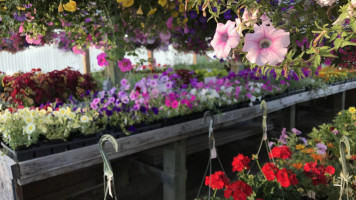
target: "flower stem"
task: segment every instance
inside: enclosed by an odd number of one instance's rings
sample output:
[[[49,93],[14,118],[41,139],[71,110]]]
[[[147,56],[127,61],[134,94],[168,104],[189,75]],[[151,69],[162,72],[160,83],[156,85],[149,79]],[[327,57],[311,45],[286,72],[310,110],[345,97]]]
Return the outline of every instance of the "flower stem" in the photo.
[[[217,194],[217,189],[216,190],[215,188],[213,197],[215,200],[216,192]]]

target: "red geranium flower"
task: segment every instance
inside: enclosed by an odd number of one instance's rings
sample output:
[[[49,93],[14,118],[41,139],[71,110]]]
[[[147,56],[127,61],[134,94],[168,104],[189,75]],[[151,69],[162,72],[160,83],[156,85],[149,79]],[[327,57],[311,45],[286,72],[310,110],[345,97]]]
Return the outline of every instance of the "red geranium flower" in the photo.
[[[206,186],[210,186],[213,189],[221,189],[228,186],[229,182],[229,179],[225,176],[224,172],[220,171],[218,171],[216,172],[210,176],[206,176],[205,180],[205,184]]]
[[[234,158],[232,164],[232,170],[233,172],[238,171],[238,172],[251,168],[247,165],[250,163],[250,159],[246,156],[241,155],[243,154],[239,154],[235,157]]]
[[[225,198],[229,198],[232,196],[234,200],[246,200],[253,192],[252,187],[242,181],[237,181],[227,186],[227,188],[224,192],[224,196]]]
[[[312,179],[312,183],[315,185],[323,184],[327,184],[331,179],[330,177],[326,177],[325,174],[329,174],[331,175],[335,173],[335,168],[331,166],[326,167],[322,165],[317,165],[317,162],[309,162],[311,163],[306,163],[303,169],[304,169],[304,173],[307,174],[305,175]]]
[[[295,174],[291,173],[293,172],[284,168],[278,171],[277,170],[276,176],[277,180],[283,188],[284,187],[288,187],[292,185],[295,185],[299,183],[298,179],[297,179]]]
[[[275,147],[274,147],[269,155],[270,158],[277,158],[286,159],[290,159],[291,157],[292,152],[290,150],[288,146],[277,146]]]
[[[286,169],[284,168],[281,170],[277,171],[276,176],[277,180],[283,188],[284,187],[288,187],[290,186],[290,182],[288,178],[288,173]]]
[[[265,176],[267,180],[272,181],[275,179],[276,172],[279,170],[273,163],[267,163],[262,167],[262,171]]]
[[[332,166],[328,166],[325,171],[325,173],[332,175],[335,173],[335,168]]]

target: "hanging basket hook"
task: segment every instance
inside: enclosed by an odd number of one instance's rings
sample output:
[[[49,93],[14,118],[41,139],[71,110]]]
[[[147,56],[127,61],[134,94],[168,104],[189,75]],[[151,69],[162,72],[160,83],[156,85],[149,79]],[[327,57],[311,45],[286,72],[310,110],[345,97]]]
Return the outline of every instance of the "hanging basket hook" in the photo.
[[[206,118],[208,117],[210,118],[209,131],[209,138],[211,137],[213,132],[214,118],[213,113],[212,115],[211,111],[206,111],[204,114],[204,121],[206,124]]]
[[[109,161],[103,148],[104,143],[107,141],[109,141],[113,146],[116,152],[118,152],[118,145],[114,137],[110,136],[112,135],[104,134],[100,139],[98,144],[99,146],[99,150],[103,160],[103,166],[104,164],[103,170],[104,168],[104,191],[105,197],[104,195],[104,200],[106,199],[108,192],[110,196],[116,200],[117,200],[116,189],[114,183],[114,176],[111,165]],[[112,194],[112,187],[114,191]]]
[[[268,109],[267,104],[265,100],[262,100],[261,104],[260,105],[261,110],[262,108],[263,116],[262,122],[263,138],[265,140],[267,140],[267,119]]]

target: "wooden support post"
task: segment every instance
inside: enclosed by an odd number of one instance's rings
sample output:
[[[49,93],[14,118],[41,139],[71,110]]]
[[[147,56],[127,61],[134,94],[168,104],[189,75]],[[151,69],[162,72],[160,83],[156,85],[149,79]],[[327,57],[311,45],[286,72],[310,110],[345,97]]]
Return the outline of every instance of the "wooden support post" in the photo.
[[[185,140],[181,140],[176,142],[169,144],[165,146],[163,151],[164,155],[163,167],[165,173],[171,175],[171,180],[165,182],[163,190],[163,200],[181,200],[186,199],[186,160],[186,146]]]
[[[281,128],[287,128],[287,130],[290,130],[291,128],[295,128],[296,124],[295,125],[296,119],[296,105],[294,104],[282,110],[281,117]]]
[[[148,64],[154,66],[155,64],[154,54],[153,50],[149,50],[147,51],[148,59]]]
[[[197,63],[197,57],[198,57],[197,53],[194,52],[193,55],[193,64],[196,65]]]
[[[289,119],[289,131],[291,128],[295,128],[296,126],[296,104],[295,104],[289,107],[289,109],[290,113],[289,111],[290,115],[289,113],[290,116]]]
[[[334,95],[333,95],[332,99],[333,97],[333,105],[334,103],[333,109],[334,113],[337,113],[344,109],[345,109],[345,101],[346,97],[345,99],[346,94],[345,91],[344,92],[338,93]]]
[[[89,49],[88,47],[85,51],[85,54],[83,56],[83,60],[84,74],[90,74],[90,54]]]
[[[108,65],[105,69],[106,73],[107,78],[108,77],[112,84],[112,86],[118,87],[122,78],[124,78],[124,73],[120,71],[120,69],[118,67],[117,62],[109,61],[109,67]]]

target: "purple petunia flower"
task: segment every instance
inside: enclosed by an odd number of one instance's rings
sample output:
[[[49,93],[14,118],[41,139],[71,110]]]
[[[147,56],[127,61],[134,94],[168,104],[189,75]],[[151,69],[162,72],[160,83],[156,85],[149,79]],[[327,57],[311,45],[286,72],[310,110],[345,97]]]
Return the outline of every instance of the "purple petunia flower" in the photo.
[[[327,147],[326,145],[322,143],[317,143],[319,144],[316,144],[317,149],[318,147],[317,153],[321,155],[324,155],[326,153]]]
[[[129,99],[128,96],[124,96],[120,98],[121,100],[124,104],[128,104],[129,103]]]
[[[157,115],[159,111],[158,108],[154,107],[151,108],[151,109],[155,115]]]
[[[278,141],[279,142],[285,145],[286,143],[287,145],[287,140],[288,136],[286,132],[286,128],[283,128],[282,133],[281,131],[281,135]]]
[[[96,98],[91,102],[96,105],[100,102],[100,98]]]
[[[128,84],[128,80],[124,78],[122,80],[121,78],[120,84],[123,85],[127,85]]]
[[[294,134],[299,135],[303,133],[295,128],[292,128],[291,130]]]
[[[140,109],[141,113],[145,113],[143,114],[147,113],[147,111],[146,107],[142,106],[140,106]]]

